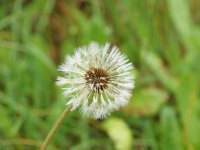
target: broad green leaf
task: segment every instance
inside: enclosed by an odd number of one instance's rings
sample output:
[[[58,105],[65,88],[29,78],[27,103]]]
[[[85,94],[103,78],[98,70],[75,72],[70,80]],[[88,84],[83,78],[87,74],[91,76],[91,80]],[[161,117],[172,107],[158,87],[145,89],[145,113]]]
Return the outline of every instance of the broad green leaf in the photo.
[[[123,109],[125,113],[129,114],[127,115],[141,116],[152,115],[158,113],[158,110],[159,112],[161,106],[166,102],[167,98],[168,97],[166,92],[162,90],[154,88],[147,88],[139,90],[135,92],[134,91],[133,97],[130,103]]]
[[[131,130],[128,126],[122,119],[118,118],[111,118],[106,120],[105,120],[103,124],[103,129],[106,131],[109,136],[114,142],[116,149],[117,150],[132,150],[133,140],[133,139],[132,135]]]
[[[183,145],[181,137],[180,127],[178,123],[178,121],[175,114],[174,110],[170,108],[165,108],[161,113],[160,119],[161,117],[160,124],[160,128],[159,134],[160,138],[160,146],[161,150],[183,150]]]
[[[190,35],[191,31],[192,24],[191,20],[191,16],[190,15],[188,1],[186,0],[167,0],[167,2],[169,10],[171,17],[172,20],[176,28],[182,37],[184,38],[189,35]],[[177,12],[178,9],[178,14]]]
[[[177,87],[177,82],[169,72],[168,72],[164,66],[162,61],[156,54],[152,53],[146,53],[143,55],[143,59],[146,64],[155,74],[158,79],[163,85],[164,86],[169,90],[173,92],[175,92],[175,91]]]

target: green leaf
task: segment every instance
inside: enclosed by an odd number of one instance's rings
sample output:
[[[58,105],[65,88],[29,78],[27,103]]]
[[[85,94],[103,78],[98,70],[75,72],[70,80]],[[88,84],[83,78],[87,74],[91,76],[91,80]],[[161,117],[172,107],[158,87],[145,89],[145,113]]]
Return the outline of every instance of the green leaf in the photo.
[[[167,98],[168,97],[166,92],[163,90],[158,89],[154,88],[147,88],[136,91],[133,95],[133,97],[130,103],[124,108],[124,112],[127,114],[137,116],[143,116],[156,114],[159,110],[162,104],[163,104],[166,102]]]
[[[159,58],[156,54],[152,53],[147,53],[143,54],[143,59],[148,67],[155,73],[155,75],[158,79],[163,85],[164,86],[169,90],[173,92],[176,90],[177,86],[177,80],[175,79],[174,78],[169,72],[170,71],[165,69],[167,69],[164,65],[161,59],[162,58]]]
[[[116,149],[117,150],[132,150],[133,140],[133,139],[132,135],[131,130],[128,126],[125,121],[119,118],[111,118],[104,121],[103,125],[103,129],[106,131],[109,136],[114,142]]]
[[[179,33],[180,33],[181,37],[187,38],[187,36],[191,34],[191,31],[192,23],[190,14],[189,9],[188,1],[186,0],[168,0],[167,3],[169,7],[167,8],[169,8],[169,12],[172,20],[175,26]],[[178,14],[177,12],[178,9]]]
[[[161,113],[160,118],[161,118],[160,123],[160,132],[159,130],[160,138],[160,146],[161,150],[182,150],[183,148],[182,144],[183,145],[181,137],[180,127],[177,120],[176,115],[173,109],[168,107],[165,107]]]

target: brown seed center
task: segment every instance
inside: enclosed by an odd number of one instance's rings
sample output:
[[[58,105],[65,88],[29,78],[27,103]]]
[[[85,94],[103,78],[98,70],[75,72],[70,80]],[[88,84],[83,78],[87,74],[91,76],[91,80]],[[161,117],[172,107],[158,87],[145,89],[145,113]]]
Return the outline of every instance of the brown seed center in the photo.
[[[98,92],[102,91],[108,87],[108,83],[110,79],[109,74],[103,69],[99,67],[95,68],[97,67],[92,67],[86,72],[85,77],[86,83],[92,91],[100,93]]]

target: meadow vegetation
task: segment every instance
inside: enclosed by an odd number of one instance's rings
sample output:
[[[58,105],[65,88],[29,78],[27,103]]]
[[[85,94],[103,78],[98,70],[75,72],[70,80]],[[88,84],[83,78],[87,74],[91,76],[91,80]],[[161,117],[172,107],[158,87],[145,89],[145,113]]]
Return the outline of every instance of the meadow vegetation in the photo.
[[[119,47],[122,52],[126,54],[133,64],[135,68],[133,72],[135,76],[136,87],[133,92],[129,105],[112,114],[105,120],[95,120],[81,116],[79,111],[72,111],[66,118],[49,147],[50,150],[124,150],[200,150],[200,10],[200,0],[194,0],[96,0],[0,0],[0,6],[0,150],[33,150],[38,148],[57,118],[64,109],[67,99],[63,97],[61,89],[55,85],[56,78],[59,74],[56,67],[64,61],[66,55],[72,55],[75,48],[87,44],[91,41],[96,41],[102,44],[108,42]]]

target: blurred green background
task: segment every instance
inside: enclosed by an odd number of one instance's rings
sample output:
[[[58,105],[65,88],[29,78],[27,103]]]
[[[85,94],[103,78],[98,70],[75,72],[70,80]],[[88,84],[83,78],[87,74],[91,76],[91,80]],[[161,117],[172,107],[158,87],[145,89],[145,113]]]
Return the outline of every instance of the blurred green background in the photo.
[[[38,148],[59,115],[65,108],[66,100],[62,95],[61,89],[55,85],[56,78],[59,74],[56,67],[62,63],[66,55],[73,53],[75,47],[87,44],[91,41],[96,41],[103,44],[107,41],[119,47],[133,63],[135,67],[134,73],[136,77],[136,87],[129,105],[104,120],[96,120],[85,118],[77,111],[70,113],[55,136],[49,147],[50,150],[162,150],[200,150],[200,0],[76,0],[0,0],[0,150],[33,150]]]

